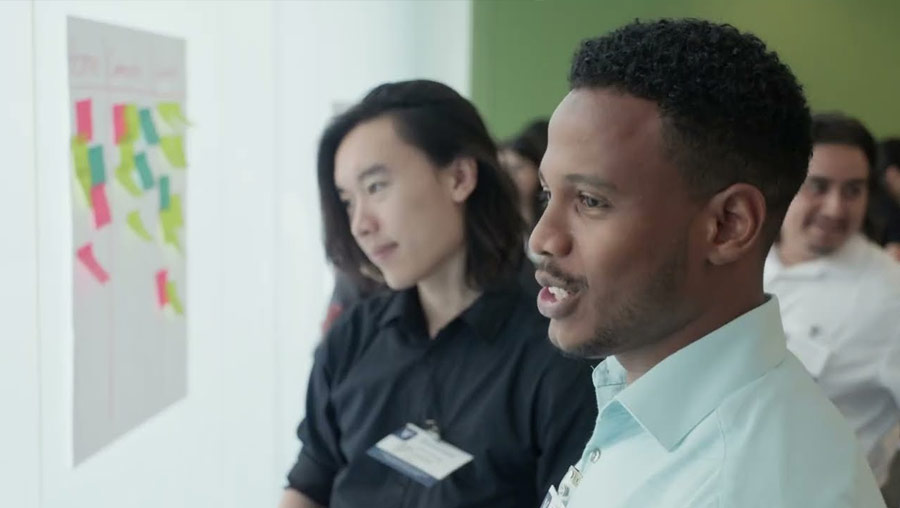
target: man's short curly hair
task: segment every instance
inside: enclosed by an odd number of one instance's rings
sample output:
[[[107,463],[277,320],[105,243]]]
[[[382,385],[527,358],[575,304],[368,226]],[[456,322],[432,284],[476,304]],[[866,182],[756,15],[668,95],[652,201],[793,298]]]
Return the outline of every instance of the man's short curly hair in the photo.
[[[683,174],[691,192],[698,197],[709,196],[735,183],[747,183],[759,188],[767,202],[766,247],[775,239],[788,206],[805,178],[811,150],[810,112],[800,84],[787,66],[755,35],[740,32],[734,26],[693,19],[664,19],[650,22],[635,21],[601,37],[584,41],[575,54],[569,78],[571,88],[607,88],[657,103],[662,121],[664,148]]]

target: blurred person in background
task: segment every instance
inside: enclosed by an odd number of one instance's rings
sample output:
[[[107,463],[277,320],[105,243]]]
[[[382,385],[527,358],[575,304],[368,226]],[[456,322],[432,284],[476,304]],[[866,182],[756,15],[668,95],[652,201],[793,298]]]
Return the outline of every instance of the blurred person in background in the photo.
[[[897,434],[894,430],[900,420],[900,265],[862,233],[870,210],[870,193],[877,183],[874,171],[875,143],[867,128],[856,119],[837,113],[814,115],[811,131],[813,146],[807,177],[788,210],[778,241],[768,255],[765,270],[765,289],[779,298],[789,350],[795,354],[854,429],[880,486],[885,484],[891,459],[897,448]]]
[[[549,485],[575,460],[597,414],[588,363],[563,357],[546,339],[546,322],[516,279],[523,255],[524,224],[515,205],[513,184],[499,166],[496,147],[473,105],[447,86],[429,80],[382,84],[328,125],[319,145],[318,176],[327,258],[340,270],[355,279],[376,275],[390,290],[362,301],[339,315],[317,351],[306,398],[306,414],[296,433],[304,445],[290,473],[281,506],[285,508],[329,507],[536,507]],[[387,452],[389,443],[407,450],[416,445],[416,459],[471,456],[471,462],[449,466],[446,459],[411,464]],[[429,470],[446,466],[450,472],[445,478]]]
[[[541,188],[538,174],[538,170],[547,145],[548,120],[538,119],[528,124],[522,131],[500,145],[499,158],[502,168],[512,177],[518,192],[520,213],[525,221],[530,232],[541,213]]]
[[[883,214],[885,218],[885,231],[884,244],[886,249],[893,258],[900,261],[900,138],[890,138],[882,141],[878,146],[877,171],[878,181],[883,190],[881,205]]]

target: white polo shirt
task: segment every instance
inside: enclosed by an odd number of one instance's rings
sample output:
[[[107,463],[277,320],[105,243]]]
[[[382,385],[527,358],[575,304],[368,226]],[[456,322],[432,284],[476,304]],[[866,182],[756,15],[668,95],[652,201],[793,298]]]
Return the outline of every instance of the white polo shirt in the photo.
[[[774,248],[768,255],[765,266],[765,291],[778,296],[789,349],[798,357],[826,394],[854,428],[879,484],[885,484],[892,455],[898,448],[897,426],[900,421],[900,265],[877,246],[860,235],[855,235],[834,254],[788,267],[782,264]]]

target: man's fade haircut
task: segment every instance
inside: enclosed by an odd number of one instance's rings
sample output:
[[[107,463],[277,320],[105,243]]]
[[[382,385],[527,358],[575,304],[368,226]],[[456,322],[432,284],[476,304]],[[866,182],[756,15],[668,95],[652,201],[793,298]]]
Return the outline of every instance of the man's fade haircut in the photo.
[[[654,102],[661,117],[664,148],[681,172],[692,195],[699,198],[708,197],[736,183],[746,183],[757,187],[765,197],[767,210],[763,239],[767,250],[776,238],[789,205],[805,178],[811,150],[810,113],[802,88],[789,68],[757,36],[741,32],[733,26],[694,19],[663,19],[649,22],[635,21],[603,36],[583,41],[574,57],[569,76],[571,89],[606,88]]]

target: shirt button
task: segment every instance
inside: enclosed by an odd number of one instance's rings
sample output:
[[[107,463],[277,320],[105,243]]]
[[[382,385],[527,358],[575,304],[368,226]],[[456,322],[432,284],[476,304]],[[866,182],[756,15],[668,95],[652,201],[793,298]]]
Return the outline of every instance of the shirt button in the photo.
[[[568,496],[569,492],[569,487],[566,485],[562,485],[559,490],[559,492],[558,492],[560,496],[564,497]]]
[[[589,459],[591,463],[595,463],[600,459],[601,453],[600,449],[595,449],[589,454]]]

